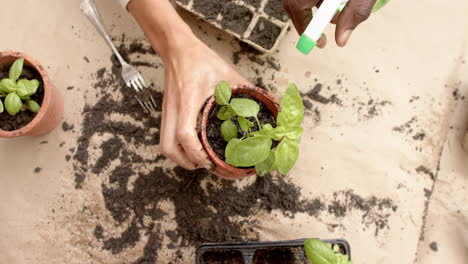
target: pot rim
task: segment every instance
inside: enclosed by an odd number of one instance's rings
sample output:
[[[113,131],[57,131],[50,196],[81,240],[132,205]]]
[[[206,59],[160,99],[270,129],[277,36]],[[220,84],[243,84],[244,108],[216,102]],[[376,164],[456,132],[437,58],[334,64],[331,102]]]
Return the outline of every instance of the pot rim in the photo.
[[[241,175],[252,175],[256,174],[255,168],[238,168],[231,165],[220,159],[214,151],[209,142],[206,131],[206,127],[208,123],[208,119],[216,104],[214,95],[212,95],[207,101],[202,113],[202,124],[201,129],[202,143],[209,157],[215,165],[220,165],[230,172],[234,174]],[[276,120],[279,109],[279,103],[269,92],[264,89],[251,85],[236,84],[231,86],[234,95],[241,92],[248,93],[248,91],[255,93],[259,93],[273,104],[278,111],[276,113],[270,109]],[[232,177],[233,179],[242,178],[240,177]]]
[[[36,115],[29,123],[22,127],[16,130],[11,131],[7,131],[0,129],[0,138],[11,138],[20,136],[26,134],[34,128],[44,117],[50,104],[51,97],[51,93],[49,85],[49,80],[43,66],[35,59],[27,54],[21,52],[11,51],[6,51],[4,52],[0,52],[0,58],[7,57],[13,57],[17,59],[24,58],[25,62],[25,65],[32,67],[40,74],[43,83],[44,95],[39,112]]]

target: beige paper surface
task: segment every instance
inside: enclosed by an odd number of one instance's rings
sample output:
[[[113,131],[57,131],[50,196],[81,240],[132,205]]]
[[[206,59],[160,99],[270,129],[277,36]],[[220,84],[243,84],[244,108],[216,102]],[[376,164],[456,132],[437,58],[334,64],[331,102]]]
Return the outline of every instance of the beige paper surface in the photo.
[[[313,112],[306,117],[300,160],[287,180],[301,187],[303,195],[308,198],[320,197],[329,204],[353,194],[365,198],[390,199],[397,209],[375,210],[370,219],[363,211],[351,209],[343,218],[325,210],[315,217],[299,213],[292,219],[273,213],[261,212],[251,217],[259,222],[255,230],[262,240],[280,240],[306,237],[345,238],[351,243],[354,263],[468,263],[468,208],[466,202],[468,183],[468,155],[461,147],[463,135],[468,125],[468,99],[462,101],[461,96],[468,96],[468,68],[466,62],[468,47],[468,2],[459,0],[445,2],[429,0],[422,7],[419,1],[393,1],[356,30],[347,48],[339,48],[333,43],[309,56],[301,56],[294,47],[297,36],[292,30],[281,43],[279,52],[272,54],[282,65],[281,72],[266,71],[264,82],[275,87],[278,96],[290,79],[296,81],[303,92],[309,91],[318,81],[324,85],[323,96],[337,95],[342,104],[322,104],[313,102],[320,114],[320,122],[316,122],[317,114]],[[97,223],[116,235],[120,234],[124,228],[113,221],[104,205],[101,186],[106,177],[88,177],[80,190],[75,189],[73,165],[64,159],[70,148],[75,147],[83,117],[81,113],[85,103],[90,104],[97,100],[92,89],[93,75],[100,67],[110,67],[111,52],[95,29],[79,11],[79,1],[65,0],[18,0],[3,2],[0,18],[0,50],[18,50],[32,55],[45,65],[53,81],[64,95],[65,107],[64,120],[75,125],[75,133],[65,132],[59,128],[43,138],[0,139],[0,263],[130,263],[142,256],[146,238],[116,256],[105,250],[92,234]],[[112,36],[117,37],[124,33],[129,40],[145,38],[135,23],[113,0],[101,0],[96,2]],[[183,16],[198,36],[230,63],[237,44],[231,37],[184,12]],[[156,69],[141,68],[145,78],[160,88],[163,84],[163,67]],[[255,79],[254,64],[244,57],[235,68],[247,78]],[[161,229],[166,230],[174,228],[172,204],[163,205],[169,214]],[[193,263],[193,248],[183,250],[184,258],[177,263]],[[162,251],[157,263],[168,263],[175,251]],[[376,228],[375,219],[383,220],[382,228]],[[438,252],[430,249],[431,242],[437,242]],[[160,63],[154,56],[148,55],[148,60]],[[416,172],[422,166],[431,173]],[[239,184],[251,184],[252,179],[247,179]],[[41,173],[33,173],[36,167],[42,167]],[[420,133],[424,134],[423,139],[413,139]],[[99,147],[101,138],[92,143]],[[327,35],[333,35],[331,26]],[[452,96],[456,89],[459,96]]]

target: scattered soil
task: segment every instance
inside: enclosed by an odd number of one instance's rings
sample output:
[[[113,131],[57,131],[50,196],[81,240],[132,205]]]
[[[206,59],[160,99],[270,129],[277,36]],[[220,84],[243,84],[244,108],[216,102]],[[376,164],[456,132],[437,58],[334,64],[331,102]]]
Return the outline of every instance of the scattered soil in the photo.
[[[0,114],[0,129],[6,131],[12,131],[17,130],[23,127],[32,121],[37,114],[27,110],[23,110],[18,113],[14,116],[9,115],[5,109],[3,113]],[[41,106],[44,95],[44,91],[43,82],[41,76],[38,71],[31,67],[25,65],[22,73],[19,79],[26,79],[30,80],[35,79],[39,80],[40,84],[38,89],[36,93],[30,97],[31,99],[37,101]],[[8,77],[11,64],[6,65],[2,65],[0,68],[0,80]],[[5,98],[0,98],[3,103]]]
[[[438,250],[438,246],[437,242],[433,241],[435,242],[431,242],[430,245],[429,245],[432,251],[437,252]]]
[[[62,125],[62,128],[64,132],[66,132],[74,129],[74,125],[72,124],[70,124],[65,121],[64,121]]]
[[[246,31],[251,22],[253,15],[251,11],[247,7],[240,6],[234,3],[229,3],[223,7],[222,13],[223,17],[221,21],[222,27],[230,30],[241,35]]]
[[[103,217],[95,224],[94,235],[104,249],[119,256],[126,256],[127,250],[145,242],[140,258],[121,260],[127,263],[158,263],[162,261],[169,263],[181,263],[182,251],[192,250],[199,242],[211,242],[253,240],[259,240],[259,235],[255,229],[257,222],[254,216],[260,213],[280,214],[293,219],[298,212],[313,217],[343,208],[338,216],[343,217],[350,213],[362,215],[363,228],[374,227],[379,230],[388,227],[386,223],[396,207],[390,199],[373,197],[362,197],[349,190],[337,192],[331,201],[321,196],[305,200],[299,187],[289,182],[287,178],[276,174],[252,178],[252,182],[241,188],[236,182],[223,180],[208,173],[204,170],[187,171],[179,167],[169,168],[160,163],[166,159],[158,153],[160,120],[159,115],[150,116],[144,113],[134,98],[135,93],[133,89],[126,87],[120,78],[118,62],[113,58],[113,67],[93,74],[95,80],[90,89],[98,92],[98,100],[85,106],[82,112],[83,118],[72,162],[74,170],[75,184],[77,189],[95,188],[87,186],[88,181],[100,184],[106,212],[112,218]],[[160,249],[177,248],[172,256],[159,257]],[[131,63],[138,58],[142,51],[135,50],[128,53]],[[161,103],[163,94],[152,89],[153,97]],[[161,223],[167,222],[169,216],[175,228],[161,227]],[[122,114],[126,121],[113,120],[108,117]],[[119,49],[131,50],[124,40]],[[166,203],[171,203],[170,212],[163,211]],[[91,139],[105,135],[105,140],[101,142]]]
[[[203,254],[200,259],[201,259],[201,264],[244,264],[243,254],[239,251],[208,251]]]
[[[298,253],[299,251],[298,249],[282,248],[274,248],[270,249],[261,249],[256,251],[253,257],[253,264],[295,264],[299,264],[306,263],[304,259],[301,259]]]
[[[220,159],[225,160],[225,156],[224,154],[227,143],[221,136],[220,127],[224,121],[218,119],[216,115],[219,110],[222,106],[216,105],[210,116],[208,120],[207,129],[207,133],[208,141],[213,149]],[[239,95],[234,95],[233,98],[245,98],[253,100],[257,102],[260,106],[260,111],[258,115],[258,119],[262,125],[266,124],[270,124],[274,127],[276,127],[276,123],[274,117],[268,109],[264,106],[265,105],[248,94],[241,94]],[[252,128],[252,132],[258,131],[259,129],[255,119],[253,117],[249,117],[248,120],[254,123],[254,125]],[[241,130],[238,124],[237,117],[234,117],[230,120],[235,123],[238,128],[239,135],[245,135],[246,133]]]
[[[435,176],[433,172],[429,169],[426,167],[422,165],[416,168],[416,170],[417,173],[422,173],[427,175],[430,176],[431,180],[435,181]]]
[[[266,13],[271,16],[284,22],[286,22],[289,18],[283,6],[283,1],[281,0],[269,0],[264,9],[265,13]]]
[[[264,18],[260,18],[257,23],[248,39],[256,43],[265,49],[270,50],[274,45],[281,32],[281,28]]]

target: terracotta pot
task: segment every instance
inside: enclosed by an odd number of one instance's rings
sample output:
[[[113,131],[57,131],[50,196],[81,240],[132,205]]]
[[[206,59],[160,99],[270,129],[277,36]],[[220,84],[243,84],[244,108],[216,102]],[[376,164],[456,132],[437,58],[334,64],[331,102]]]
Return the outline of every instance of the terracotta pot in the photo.
[[[216,102],[214,96],[211,96],[208,100],[204,108],[202,117],[201,130],[202,144],[209,157],[215,165],[215,174],[222,178],[233,180],[239,179],[256,174],[255,168],[243,169],[234,167],[226,163],[217,156],[208,141],[206,130],[209,118],[211,113],[216,106]],[[231,87],[233,95],[241,93],[247,93],[249,94],[259,101],[263,103],[276,119],[279,111],[279,102],[267,91],[257,87],[244,85],[235,85]]]
[[[15,131],[5,131],[0,129],[0,138],[10,138],[22,136],[37,136],[46,134],[53,130],[59,123],[62,117],[64,105],[63,104],[63,98],[55,87],[51,82],[43,66],[33,58],[26,54],[18,52],[9,51],[0,53],[0,65],[11,64],[16,60],[20,58],[24,58],[24,64],[34,68],[38,71],[42,78],[44,90],[44,97],[42,102],[39,102],[41,106],[39,111],[32,121],[25,126]]]

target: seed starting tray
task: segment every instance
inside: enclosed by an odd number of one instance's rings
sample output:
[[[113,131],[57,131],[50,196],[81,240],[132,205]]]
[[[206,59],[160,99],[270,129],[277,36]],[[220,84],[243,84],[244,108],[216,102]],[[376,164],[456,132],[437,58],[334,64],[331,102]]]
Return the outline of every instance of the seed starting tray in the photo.
[[[203,255],[208,252],[228,252],[241,254],[244,264],[252,264],[254,260],[254,256],[257,251],[272,249],[294,249],[298,250],[298,256],[304,260],[304,263],[311,263],[306,258],[303,245],[306,239],[300,239],[296,240],[267,242],[248,241],[246,242],[234,242],[212,243],[204,243],[199,246],[196,251],[196,264],[203,264]],[[343,239],[333,239],[331,240],[320,240],[326,243],[339,246],[342,254],[347,254],[350,261],[351,259],[351,249],[349,243]]]
[[[236,37],[242,41],[247,43],[260,51],[265,53],[276,49],[280,40],[286,33],[289,26],[288,17],[283,8],[282,0],[176,0],[176,3],[181,7],[198,16],[204,20]]]

